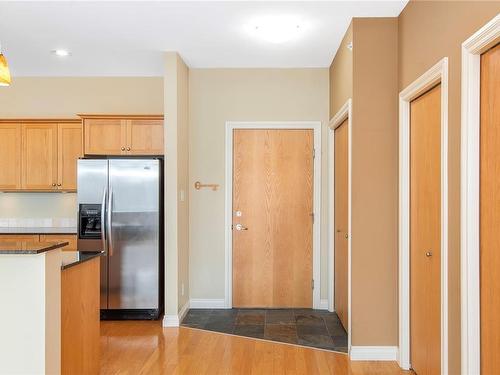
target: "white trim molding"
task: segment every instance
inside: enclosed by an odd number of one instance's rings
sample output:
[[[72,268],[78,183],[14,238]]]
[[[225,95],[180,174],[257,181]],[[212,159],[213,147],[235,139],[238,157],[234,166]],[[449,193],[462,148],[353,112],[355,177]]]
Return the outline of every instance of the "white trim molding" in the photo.
[[[163,322],[163,327],[179,327],[181,323],[188,311],[190,307],[190,301],[188,300],[182,307],[177,315],[164,315]]]
[[[398,347],[394,346],[352,346],[350,353],[350,361],[393,361],[397,360],[398,354]]]
[[[192,298],[190,301],[190,308],[193,309],[222,309],[226,308],[225,301],[224,299],[196,299]]]
[[[351,347],[351,321],[351,256],[352,240],[351,236],[352,222],[351,212],[352,202],[352,127],[352,100],[350,97],[332,118],[329,123],[328,142],[329,153],[328,154],[328,170],[329,176],[328,189],[329,205],[328,248],[328,288],[329,310],[334,312],[334,289],[335,259],[334,255],[335,237],[334,229],[335,215],[335,198],[334,194],[335,178],[335,165],[334,161],[335,149],[334,151],[335,144],[334,140],[335,134],[335,129],[341,125],[347,119],[348,133],[348,231],[348,325],[347,329],[348,335],[348,351]]]
[[[445,57],[402,91],[399,96],[399,323],[399,356],[398,361],[401,368],[406,369],[411,368],[410,357],[410,102],[436,85],[441,83],[441,161],[441,258],[441,374],[447,375],[448,371],[448,58]]]
[[[178,315],[166,315],[165,313],[163,320],[163,327],[179,327],[180,325],[180,320]]]
[[[321,299],[320,302],[319,309],[326,310],[330,309],[329,308],[329,303],[328,299]]]
[[[321,121],[303,121],[281,122],[268,121],[258,122],[250,122],[228,121],[226,125],[225,162],[226,169],[225,170],[225,308],[232,308],[232,203],[233,157],[233,131],[236,129],[309,129],[313,130],[314,136],[314,146],[315,154],[313,170],[314,176],[313,203],[314,214],[313,231],[313,278],[314,282],[313,297],[313,308],[320,309],[321,261],[321,171]]]
[[[480,278],[479,221],[480,217],[479,210],[480,193],[479,189],[480,177],[479,173],[480,167],[480,57],[483,52],[500,41],[500,14],[490,21],[462,44],[462,81],[461,144],[461,342],[461,370],[463,374],[480,374],[480,301],[479,290]]]

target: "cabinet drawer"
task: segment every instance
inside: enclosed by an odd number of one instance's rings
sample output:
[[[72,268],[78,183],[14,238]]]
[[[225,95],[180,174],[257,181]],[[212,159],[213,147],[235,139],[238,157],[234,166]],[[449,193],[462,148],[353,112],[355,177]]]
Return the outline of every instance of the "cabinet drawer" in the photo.
[[[39,242],[39,235],[27,235],[21,234],[17,235],[7,234],[0,234],[0,241],[14,242],[19,241]]]

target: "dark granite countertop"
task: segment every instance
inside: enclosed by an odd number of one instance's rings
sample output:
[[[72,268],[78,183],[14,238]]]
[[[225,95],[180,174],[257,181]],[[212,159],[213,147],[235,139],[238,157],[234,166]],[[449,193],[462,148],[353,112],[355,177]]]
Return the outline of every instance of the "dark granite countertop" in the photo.
[[[61,269],[63,270],[79,264],[92,259],[96,257],[100,256],[105,252],[101,251],[92,252],[86,251],[62,251],[62,262]]]
[[[16,255],[29,254],[38,254],[63,247],[68,245],[68,242],[43,242],[21,241],[0,241],[0,255],[12,254]]]
[[[77,234],[77,227],[0,227],[0,235],[3,234]]]

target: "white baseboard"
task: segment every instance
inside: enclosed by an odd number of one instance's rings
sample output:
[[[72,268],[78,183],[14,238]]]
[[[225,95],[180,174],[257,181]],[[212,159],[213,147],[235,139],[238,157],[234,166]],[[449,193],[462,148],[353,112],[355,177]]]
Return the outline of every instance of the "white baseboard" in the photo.
[[[350,352],[350,359],[353,361],[362,361],[366,360],[377,361],[396,361],[398,356],[398,347],[394,346],[352,346]]]
[[[178,315],[169,315],[165,314],[163,320],[163,327],[179,327],[180,324]]]
[[[183,307],[179,311],[178,315],[169,315],[165,314],[163,320],[163,327],[179,327],[183,319],[188,311],[190,307],[190,301],[187,301]]]
[[[226,308],[225,305],[225,300],[223,299],[191,299],[190,302],[190,308],[195,309],[215,308],[213,309],[219,308],[221,309]]]
[[[326,310],[328,310],[329,306],[328,299],[321,299],[320,302],[319,309]]]

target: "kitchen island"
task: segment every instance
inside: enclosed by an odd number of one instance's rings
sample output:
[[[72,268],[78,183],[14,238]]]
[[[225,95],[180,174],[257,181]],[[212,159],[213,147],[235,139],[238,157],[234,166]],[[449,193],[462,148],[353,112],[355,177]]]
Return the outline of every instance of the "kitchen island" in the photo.
[[[61,251],[69,242],[0,241],[0,296],[2,303],[0,313],[0,373],[20,373],[41,374],[80,373],[97,374],[99,370],[99,253],[83,253],[76,251]]]

